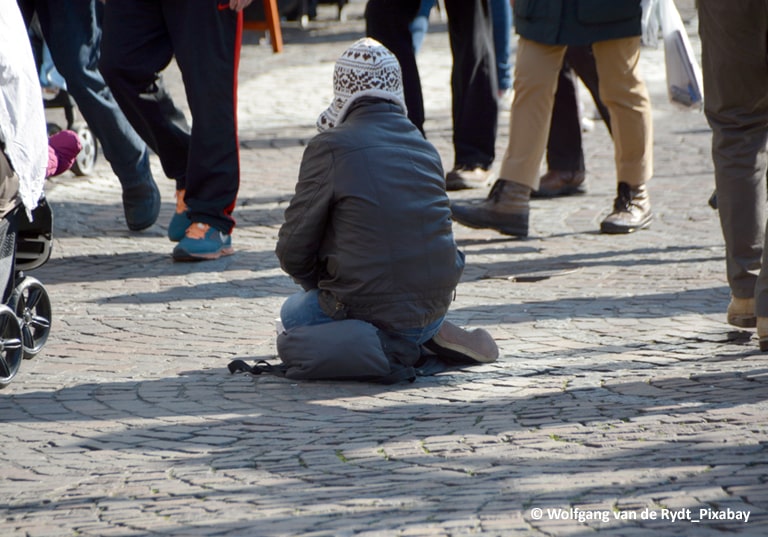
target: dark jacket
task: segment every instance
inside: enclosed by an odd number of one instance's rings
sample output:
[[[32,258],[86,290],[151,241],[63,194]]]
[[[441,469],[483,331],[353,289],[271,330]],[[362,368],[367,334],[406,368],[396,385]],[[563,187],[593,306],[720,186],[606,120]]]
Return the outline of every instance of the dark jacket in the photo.
[[[587,45],[600,41],[637,36],[641,35],[641,18],[642,12],[640,0],[516,0],[514,7],[514,22],[517,33],[524,38],[543,44],[554,45]]]
[[[337,318],[353,318],[368,321],[384,329],[401,329],[423,327],[445,315],[464,267],[464,256],[457,248],[452,232],[451,213],[439,154],[395,104],[378,99],[362,98],[353,104],[344,122],[318,135],[310,141],[304,153],[295,194],[285,212],[285,222],[279,232],[276,253],[283,269],[305,289],[319,288],[321,305],[326,313]]]

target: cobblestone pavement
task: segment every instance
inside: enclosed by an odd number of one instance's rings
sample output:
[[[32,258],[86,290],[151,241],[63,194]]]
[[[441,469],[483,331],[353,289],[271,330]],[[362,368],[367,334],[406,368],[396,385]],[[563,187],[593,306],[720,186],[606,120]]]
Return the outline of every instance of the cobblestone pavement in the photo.
[[[580,198],[533,201],[531,238],[516,241],[488,231],[454,228],[469,263],[448,319],[463,325],[488,328],[498,340],[503,354],[498,362],[389,387],[359,383],[291,382],[277,377],[230,375],[226,367],[231,358],[274,358],[277,308],[296,287],[278,268],[273,250],[284,207],[291,195],[303,146],[314,133],[314,118],[329,103],[332,66],[339,53],[363,32],[360,1],[350,4],[347,22],[334,22],[331,6],[321,6],[320,19],[305,29],[285,25],[286,51],[277,55],[253,39],[243,49],[241,85],[242,179],[234,257],[198,264],[173,264],[164,230],[173,209],[172,182],[162,180],[163,210],[159,223],[145,233],[129,233],[124,226],[118,183],[103,160],[89,178],[59,177],[47,189],[56,217],[53,258],[32,274],[47,287],[54,307],[54,325],[46,348],[36,359],[24,362],[16,379],[0,393],[0,534],[4,536],[420,536],[523,536],[768,535],[768,362],[751,333],[724,324],[728,293],[724,275],[724,249],[716,214],[706,204],[713,187],[708,128],[702,114],[674,109],[666,99],[662,49],[643,50],[643,69],[654,103],[656,172],[650,189],[656,218],[650,229],[628,236],[601,236],[597,226],[611,205],[615,187],[610,140],[602,124],[585,135],[589,192]],[[449,85],[450,55],[444,26],[436,16],[419,59],[427,102],[427,131],[449,168],[452,164]],[[498,141],[499,156],[507,144],[507,113],[502,111]],[[687,14],[694,47],[698,50],[694,12]],[[483,192],[462,192],[458,198],[482,197]],[[168,78],[179,91],[173,70]]]

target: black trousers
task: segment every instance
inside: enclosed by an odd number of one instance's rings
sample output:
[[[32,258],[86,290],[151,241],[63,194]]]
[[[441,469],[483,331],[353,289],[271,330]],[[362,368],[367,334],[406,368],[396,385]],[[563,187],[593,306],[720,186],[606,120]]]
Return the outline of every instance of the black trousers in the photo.
[[[555,98],[546,155],[548,169],[562,171],[584,171],[585,167],[581,131],[581,124],[578,105],[577,76],[582,80],[592,96],[600,114],[610,132],[610,119],[609,112],[600,99],[599,90],[599,81],[594,57],[590,46],[569,46],[559,76]]]
[[[106,85],[98,68],[99,48],[102,34],[101,25],[104,4],[99,0],[18,0],[28,26],[34,14],[38,16],[41,31],[57,70],[65,78],[67,91],[76,102],[80,113],[99,142],[104,155],[124,188],[130,188],[153,181],[149,163],[147,147],[129,123]]]
[[[177,180],[177,188],[186,190],[185,200],[192,221],[206,223],[228,234],[234,226],[233,211],[239,186],[239,160],[236,115],[237,72],[242,26],[242,15],[230,10],[226,0],[112,0],[105,3],[100,69],[115,98],[133,127],[160,158],[165,174]],[[191,129],[163,85],[160,73],[174,57],[181,72],[192,121]]]
[[[413,47],[410,24],[417,14],[422,0],[369,0],[365,8],[366,35],[380,42],[396,56],[400,64],[403,77],[404,93],[409,119],[424,133],[423,125],[425,120],[423,98],[419,72]]]
[[[495,143],[498,124],[497,84],[493,39],[492,22],[488,0],[445,0],[449,35],[453,61],[451,80],[452,97],[453,141],[456,166],[489,168],[495,159]],[[420,0],[369,0],[366,7],[366,31],[368,36],[378,40],[396,55],[401,64],[406,102],[411,120],[423,131],[424,114],[423,99],[409,25],[417,13],[420,4]]]

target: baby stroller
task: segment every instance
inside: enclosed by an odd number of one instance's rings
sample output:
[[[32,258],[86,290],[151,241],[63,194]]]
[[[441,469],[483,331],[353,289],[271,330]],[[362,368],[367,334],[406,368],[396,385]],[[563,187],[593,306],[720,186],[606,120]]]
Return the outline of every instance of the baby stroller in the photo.
[[[47,93],[44,102],[44,108],[49,109],[62,108],[64,115],[64,126],[59,125],[56,121],[49,120],[47,124],[48,136],[52,135],[65,129],[76,132],[82,144],[82,149],[72,166],[71,171],[78,176],[89,175],[95,167],[99,152],[99,143],[86,123],[78,118],[76,105],[70,94],[63,88],[58,88],[53,94]]]
[[[30,42],[36,55],[39,59],[38,73],[46,111],[56,109],[62,109],[63,117],[56,117],[62,114],[46,114],[48,136],[54,135],[64,129],[76,132],[82,144],[82,148],[70,170],[77,176],[89,175],[94,169],[99,153],[99,144],[89,127],[82,117],[72,96],[68,93],[66,82],[57,70],[52,60],[49,48],[43,39],[38,20],[35,14],[30,23],[29,30]]]
[[[3,292],[0,307],[0,389],[5,388],[16,375],[23,360],[33,358],[42,350],[50,333],[52,316],[50,299],[44,285],[35,278],[27,276],[26,272],[43,265],[49,259],[51,250],[53,221],[52,211],[46,200],[42,197],[37,208],[32,211],[32,222],[28,219],[25,208],[18,204],[0,217],[0,281]]]

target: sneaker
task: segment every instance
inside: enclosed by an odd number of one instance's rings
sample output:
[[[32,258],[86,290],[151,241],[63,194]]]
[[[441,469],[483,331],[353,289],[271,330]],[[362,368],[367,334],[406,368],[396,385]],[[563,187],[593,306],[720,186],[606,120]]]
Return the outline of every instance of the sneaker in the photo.
[[[734,326],[745,328],[755,328],[757,320],[755,313],[755,303],[754,298],[742,298],[732,297],[727,309],[727,322]]]
[[[617,188],[618,192],[614,202],[613,212],[606,217],[601,223],[601,232],[608,234],[627,234],[647,227],[651,224],[652,216],[647,188],[645,184],[635,187],[631,187],[627,183],[621,182]]]
[[[430,350],[441,356],[466,361],[472,361],[482,363],[494,362],[498,358],[499,350],[492,336],[485,330],[480,328],[468,331],[448,321],[444,321],[438,333],[424,345]]]
[[[167,233],[169,239],[173,242],[178,242],[184,238],[186,230],[192,223],[187,213],[188,208],[184,200],[185,190],[176,190],[176,207],[175,212],[169,223]]]
[[[177,261],[187,261],[210,260],[217,259],[220,257],[230,255],[234,253],[231,243],[231,235],[225,234],[207,224],[197,222],[192,224],[187,228],[184,239],[183,237],[173,250],[173,258]]]
[[[454,191],[484,187],[490,185],[494,178],[494,175],[491,169],[487,169],[480,167],[473,167],[458,165],[455,168],[446,174],[446,191]]]
[[[123,189],[122,198],[125,218],[129,230],[134,231],[140,231],[150,227],[155,223],[159,215],[161,204],[161,199],[159,190],[154,180],[150,177],[148,181],[138,185],[127,187]]]

